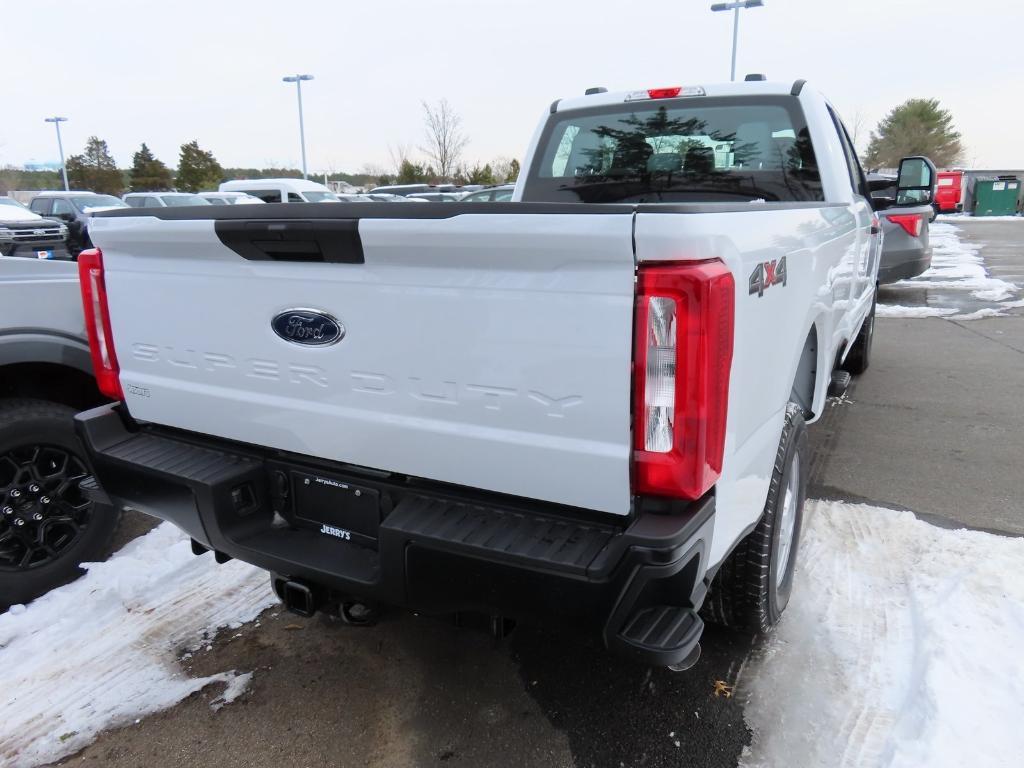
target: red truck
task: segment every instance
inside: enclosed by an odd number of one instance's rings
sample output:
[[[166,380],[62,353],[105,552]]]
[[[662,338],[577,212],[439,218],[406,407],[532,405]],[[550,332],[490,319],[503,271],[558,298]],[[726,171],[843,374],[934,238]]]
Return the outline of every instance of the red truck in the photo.
[[[963,210],[962,195],[963,171],[942,171],[937,174],[937,186],[934,204],[937,213],[959,212]]]

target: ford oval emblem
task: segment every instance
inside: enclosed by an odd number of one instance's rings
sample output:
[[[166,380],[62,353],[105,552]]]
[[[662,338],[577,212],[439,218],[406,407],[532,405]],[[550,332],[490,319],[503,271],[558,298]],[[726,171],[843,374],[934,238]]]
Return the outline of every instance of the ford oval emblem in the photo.
[[[286,341],[307,346],[328,346],[341,340],[345,334],[345,328],[336,318],[322,311],[303,308],[295,308],[281,312],[274,317],[271,323],[272,329],[278,336]]]

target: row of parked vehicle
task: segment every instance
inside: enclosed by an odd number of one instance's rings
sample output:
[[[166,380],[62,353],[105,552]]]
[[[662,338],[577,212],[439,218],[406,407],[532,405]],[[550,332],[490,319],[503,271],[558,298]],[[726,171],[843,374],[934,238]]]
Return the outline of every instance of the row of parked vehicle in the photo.
[[[83,249],[91,247],[88,226],[92,214],[122,207],[151,208],[278,203],[397,202],[499,202],[511,200],[514,188],[512,184],[485,187],[478,185],[467,187],[419,184],[377,187],[365,193],[339,194],[316,182],[300,179],[230,180],[221,184],[218,190],[195,193],[168,191],[127,193],[120,198],[88,191],[40,191],[27,206],[9,197],[0,197],[0,256],[24,256],[43,259],[74,259]]]

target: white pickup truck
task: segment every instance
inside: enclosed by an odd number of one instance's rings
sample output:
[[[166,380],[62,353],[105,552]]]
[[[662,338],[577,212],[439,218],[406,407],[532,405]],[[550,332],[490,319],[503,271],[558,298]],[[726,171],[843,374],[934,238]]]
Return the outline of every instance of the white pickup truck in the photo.
[[[357,622],[377,603],[433,612],[482,611],[494,617],[536,616],[592,625],[609,647],[654,664],[683,668],[697,658],[703,615],[759,632],[776,623],[790,595],[807,473],[805,422],[821,414],[830,382],[866,369],[871,345],[880,237],[865,181],[845,130],[826,99],[802,83],[757,82],[591,94],[551,104],[532,142],[512,203],[489,204],[306,204],[115,211],[97,214],[90,231],[97,249],[79,258],[98,382],[117,403],[80,414],[77,423],[101,485],[115,502],[172,521],[192,537],[195,549],[265,567],[285,605],[303,615],[328,607]],[[931,186],[911,159],[900,174],[905,186]]]

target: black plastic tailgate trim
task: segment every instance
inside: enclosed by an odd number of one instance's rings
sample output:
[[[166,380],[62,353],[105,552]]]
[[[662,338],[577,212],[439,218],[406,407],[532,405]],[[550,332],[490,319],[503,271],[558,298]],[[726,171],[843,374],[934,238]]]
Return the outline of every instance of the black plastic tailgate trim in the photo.
[[[259,260],[361,264],[365,261],[356,218],[335,219],[217,220],[214,224],[215,232],[222,243],[247,260]]]

